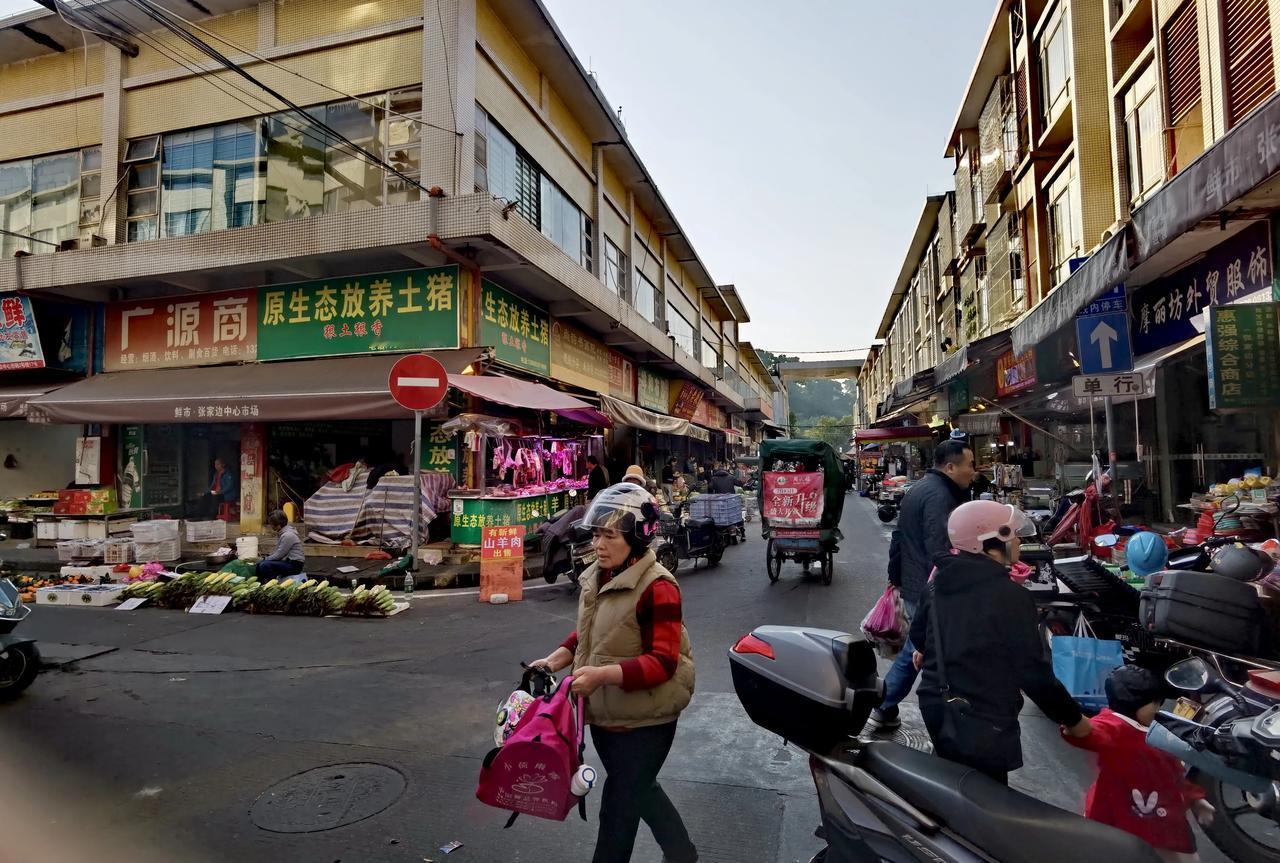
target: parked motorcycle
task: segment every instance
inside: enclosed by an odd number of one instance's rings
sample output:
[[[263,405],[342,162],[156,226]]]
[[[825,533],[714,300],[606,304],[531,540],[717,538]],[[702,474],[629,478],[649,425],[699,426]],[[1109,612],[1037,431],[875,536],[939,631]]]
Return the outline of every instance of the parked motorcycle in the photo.
[[[659,525],[659,540],[655,550],[657,561],[670,572],[675,573],[681,560],[704,558],[710,566],[718,565],[729,542],[729,537],[734,528],[717,526],[712,518],[702,518],[686,516],[684,510],[687,502],[681,502],[661,511]]]
[[[735,690],[752,721],[808,751],[822,819],[818,835],[828,844],[810,863],[991,863],[1078,863],[1083,860],[1155,863],[1160,857],[1140,839],[1021,794],[971,769],[890,741],[854,739],[883,695],[872,645],[841,632],[797,627],[761,626],[737,642],[728,653]]]
[[[14,699],[33,682],[39,671],[41,659],[35,639],[14,634],[14,630],[32,611],[21,601],[18,589],[9,579],[0,579],[0,701]]]
[[[1246,667],[1229,658],[1209,652],[1177,662],[1166,670],[1165,681],[1181,693],[1173,710],[1160,712],[1147,735],[1148,743],[1179,758],[1193,768],[1209,802],[1218,812],[1205,833],[1225,854],[1239,863],[1271,863],[1280,859],[1280,671]],[[1230,680],[1224,670],[1248,673],[1244,684]]]
[[[553,514],[548,520],[537,527],[536,532],[543,537],[544,566],[542,575],[548,584],[554,584],[561,575],[566,576],[576,588],[582,573],[597,559],[591,543],[591,532],[581,527],[581,521],[585,513],[585,506],[579,505]]]
[[[878,503],[877,516],[882,523],[888,523],[896,519],[907,487],[904,481],[900,484],[891,479],[887,479],[880,484],[877,494]]]

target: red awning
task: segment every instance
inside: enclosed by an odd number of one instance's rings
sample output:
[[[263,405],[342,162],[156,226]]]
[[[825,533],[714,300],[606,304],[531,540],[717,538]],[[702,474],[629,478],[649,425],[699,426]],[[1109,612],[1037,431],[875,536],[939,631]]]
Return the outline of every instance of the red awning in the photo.
[[[933,431],[928,426],[901,426],[897,427],[861,429],[855,431],[855,439],[859,442],[880,442],[900,440],[923,439],[933,438]]]
[[[450,385],[486,401],[511,407],[554,412],[569,419],[589,425],[611,426],[609,419],[590,404],[565,393],[539,383],[498,375],[476,375],[449,374]]]

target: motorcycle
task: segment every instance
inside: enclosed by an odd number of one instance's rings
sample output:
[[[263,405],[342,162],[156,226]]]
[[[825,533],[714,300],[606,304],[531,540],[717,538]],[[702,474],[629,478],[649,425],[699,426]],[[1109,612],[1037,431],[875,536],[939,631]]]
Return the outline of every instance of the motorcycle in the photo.
[[[675,573],[681,560],[704,558],[710,566],[718,565],[729,542],[729,537],[733,528],[717,526],[712,518],[697,518],[684,515],[685,503],[679,503],[661,512],[658,529],[659,541],[655,549],[657,561],[670,572]]]
[[[35,639],[14,634],[14,630],[32,611],[21,601],[18,589],[9,579],[0,579],[0,701],[14,699],[34,681],[39,671],[41,660]]]
[[[890,479],[882,482],[877,493],[878,504],[877,511],[877,516],[882,523],[889,523],[896,519],[906,490],[906,485],[897,483]]]
[[[1157,853],[1136,837],[1021,794],[972,769],[890,741],[856,739],[883,693],[872,645],[841,632],[798,627],[762,626],[738,641],[729,651],[732,678],[739,700],[753,722],[808,751],[822,819],[818,835],[827,845],[810,863],[992,863],[1078,863],[1082,860],[1157,863]]]
[[[1204,650],[1204,656],[1193,656],[1169,666],[1164,678],[1171,687],[1185,694],[1178,698],[1173,710],[1159,712],[1146,737],[1151,746],[1174,755],[1191,767],[1217,815],[1205,831],[1213,843],[1230,858],[1241,863],[1269,863],[1280,860],[1280,671],[1242,665],[1236,660]],[[1225,668],[1247,670],[1248,682],[1241,684],[1229,680]]]
[[[549,584],[554,584],[561,575],[566,576],[576,588],[582,574],[597,559],[591,543],[591,532],[581,527],[581,521],[585,513],[585,506],[579,505],[554,514],[548,520],[537,527],[536,532],[543,538],[544,548],[543,578]]]

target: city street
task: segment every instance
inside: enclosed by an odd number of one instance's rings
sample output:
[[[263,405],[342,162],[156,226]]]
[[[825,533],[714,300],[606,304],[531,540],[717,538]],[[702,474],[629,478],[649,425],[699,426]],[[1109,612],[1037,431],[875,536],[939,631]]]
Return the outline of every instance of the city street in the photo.
[[[89,657],[43,675],[22,699],[0,709],[0,738],[7,742],[5,771],[31,790],[18,808],[32,842],[81,843],[99,860],[270,861],[441,861],[440,847],[453,840],[464,843],[448,860],[589,860],[598,801],[593,796],[589,824],[522,819],[504,832],[505,815],[472,799],[480,760],[489,748],[493,708],[518,679],[517,661],[546,654],[573,626],[575,603],[564,584],[530,591],[519,605],[481,606],[472,595],[418,594],[411,610],[385,621],[337,621],[231,614],[211,619],[158,610],[127,612],[37,608],[24,628],[45,642],[50,655]],[[845,535],[833,586],[801,580],[798,567],[787,566],[778,585],[767,582],[759,533],[727,553],[719,569],[681,571],[681,582],[698,671],[698,688],[662,777],[706,861],[807,861],[816,850],[817,810],[804,756],[748,722],[733,693],[725,653],[735,639],[759,623],[781,623],[852,629],[881,590],[888,536],[865,501],[850,496],[843,524]],[[369,794],[370,818],[334,829],[294,823],[290,834],[259,829],[251,812],[260,796],[278,783],[312,768],[356,764],[389,766],[391,785],[342,791],[354,800]],[[1029,766],[1015,775],[1015,783],[1062,807],[1077,807],[1089,769],[1081,757],[1056,740],[1056,729],[1031,710],[1023,720]],[[54,844],[62,852],[34,859],[90,859],[90,852]],[[636,861],[661,860],[645,831]],[[918,721],[909,721],[906,737],[924,740]]]

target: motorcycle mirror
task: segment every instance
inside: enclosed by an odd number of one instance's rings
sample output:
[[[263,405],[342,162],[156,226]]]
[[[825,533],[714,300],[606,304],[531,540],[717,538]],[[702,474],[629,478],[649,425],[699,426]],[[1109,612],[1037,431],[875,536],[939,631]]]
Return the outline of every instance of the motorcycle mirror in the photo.
[[[1193,657],[1176,662],[1166,670],[1165,679],[1168,684],[1176,689],[1191,692],[1200,692],[1208,687],[1212,678],[1212,671],[1204,660],[1198,657]]]
[[[1115,534],[1102,534],[1094,537],[1093,544],[1102,548],[1112,548],[1116,546],[1118,542],[1118,536]]]

